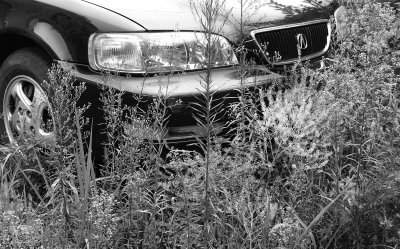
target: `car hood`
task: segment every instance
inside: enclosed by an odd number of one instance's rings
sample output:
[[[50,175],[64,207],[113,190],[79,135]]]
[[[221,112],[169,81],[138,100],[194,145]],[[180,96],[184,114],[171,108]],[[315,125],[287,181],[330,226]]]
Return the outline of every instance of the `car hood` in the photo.
[[[258,1],[252,0],[244,2],[256,2],[251,6],[244,6],[243,25],[240,25],[241,9],[240,0],[226,0],[224,12],[228,14],[228,21],[224,23],[225,17],[219,18],[219,27],[223,27],[218,32],[233,40],[242,36],[255,29],[308,21],[318,19],[328,18],[333,12],[337,5],[335,1],[325,0],[320,1],[316,0],[274,0]],[[202,30],[196,10],[191,5],[189,0],[147,0],[143,1],[123,0],[82,0],[117,13],[137,23],[147,30]],[[191,1],[195,3],[200,1]],[[198,12],[201,12],[198,6]]]

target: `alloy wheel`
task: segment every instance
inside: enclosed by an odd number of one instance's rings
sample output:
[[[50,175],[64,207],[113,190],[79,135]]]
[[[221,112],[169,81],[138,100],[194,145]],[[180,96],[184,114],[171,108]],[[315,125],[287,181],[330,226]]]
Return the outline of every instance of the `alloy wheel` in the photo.
[[[22,139],[26,141],[31,138],[45,145],[50,145],[54,143],[53,128],[53,121],[50,114],[48,102],[45,94],[42,88],[35,80],[28,76],[24,75],[19,75],[10,81],[4,93],[3,106],[3,112],[6,131],[11,143],[17,143]]]

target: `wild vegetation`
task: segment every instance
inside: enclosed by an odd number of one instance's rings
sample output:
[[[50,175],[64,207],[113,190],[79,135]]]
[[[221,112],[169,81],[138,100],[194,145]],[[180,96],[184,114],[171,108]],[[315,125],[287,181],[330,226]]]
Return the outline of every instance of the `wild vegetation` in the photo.
[[[246,87],[259,77],[247,75],[255,62],[245,60],[247,51],[238,48],[240,63],[236,70],[241,83],[238,91],[239,101],[230,107],[230,140],[217,137],[214,124],[223,110],[213,90],[213,71],[208,67],[199,80],[203,88],[200,103],[193,111],[204,136],[198,140],[197,150],[169,149],[162,139],[166,129],[167,97],[161,92],[145,113],[139,106],[129,107],[122,106],[122,94],[111,88],[104,88],[101,98],[104,104],[107,142],[104,146],[106,153],[104,172],[99,176],[95,175],[92,159],[91,134],[81,129],[92,125],[84,118],[85,107],[76,106],[76,101],[85,89],[84,85],[73,86],[74,72],[61,64],[53,66],[44,85],[48,93],[57,97],[57,101],[50,100],[55,138],[55,145],[44,149],[39,142],[28,138],[15,145],[2,146],[3,160],[0,169],[0,248],[9,248],[397,248],[400,244],[400,143],[398,70],[400,59],[397,40],[399,22],[392,7],[385,3],[347,3],[348,13],[346,23],[332,37],[331,55],[323,70],[310,69],[307,64],[298,62],[282,79],[266,87]],[[229,11],[224,10],[224,1],[202,0],[192,2],[193,13],[202,25],[207,37],[206,47],[209,52],[213,49],[211,33],[218,31],[217,18],[224,17],[226,21],[236,22],[240,31],[246,20],[230,20]],[[260,2],[240,0],[245,19]],[[168,72],[158,77],[161,86],[169,80]],[[104,73],[105,84],[114,78],[112,74]]]

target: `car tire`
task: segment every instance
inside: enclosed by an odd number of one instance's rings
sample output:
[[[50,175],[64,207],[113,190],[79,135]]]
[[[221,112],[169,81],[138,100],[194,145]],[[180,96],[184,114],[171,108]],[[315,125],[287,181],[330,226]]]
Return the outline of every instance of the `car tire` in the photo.
[[[16,143],[22,139],[30,137],[44,141],[50,141],[53,137],[51,130],[47,130],[48,119],[52,119],[48,113],[48,105],[47,98],[42,86],[43,82],[47,77],[47,73],[51,66],[52,60],[47,56],[45,52],[35,47],[31,47],[18,50],[9,55],[0,67],[0,110],[3,115],[0,124],[0,132],[8,137],[9,142]]]

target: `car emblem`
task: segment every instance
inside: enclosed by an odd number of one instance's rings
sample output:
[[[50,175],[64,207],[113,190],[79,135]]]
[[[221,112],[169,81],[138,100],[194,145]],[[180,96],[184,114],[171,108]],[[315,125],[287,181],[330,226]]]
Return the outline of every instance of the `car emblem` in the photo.
[[[307,40],[304,34],[301,33],[296,35],[298,45],[300,49],[306,49],[308,46]]]

